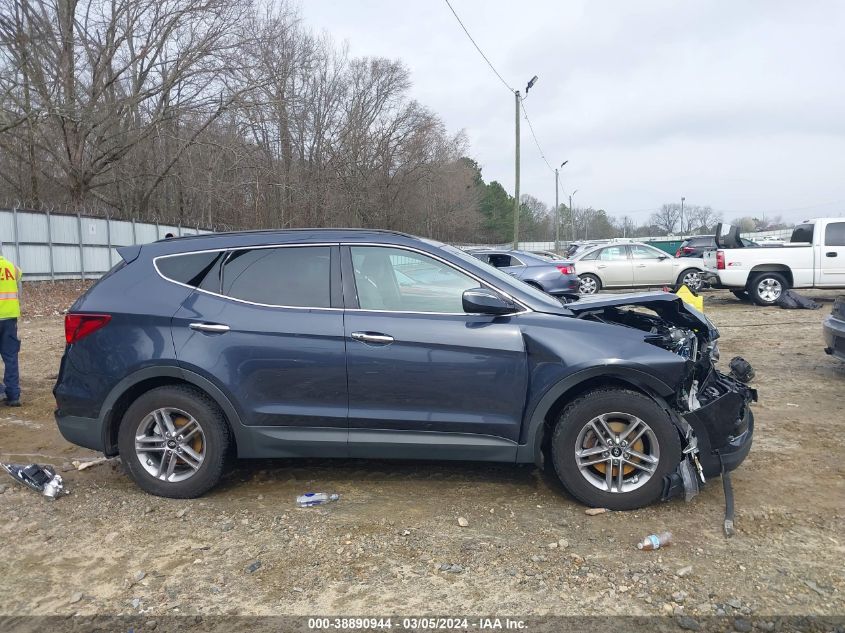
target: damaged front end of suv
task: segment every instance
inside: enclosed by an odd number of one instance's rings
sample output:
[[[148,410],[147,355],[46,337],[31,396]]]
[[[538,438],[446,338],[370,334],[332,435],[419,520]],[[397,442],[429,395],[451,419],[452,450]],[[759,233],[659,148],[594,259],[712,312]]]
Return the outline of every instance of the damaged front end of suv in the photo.
[[[706,316],[673,294],[661,293],[604,297],[596,301],[584,300],[566,306],[577,318],[636,329],[644,333],[644,341],[673,353],[678,357],[677,371],[674,375],[674,396],[664,399],[665,409],[677,428],[681,441],[683,458],[675,471],[664,477],[663,499],[683,494],[688,501],[699,491],[699,487],[708,479],[735,469],[745,458],[750,450],[753,431],[753,415],[750,404],[757,401],[757,391],[746,384],[754,377],[754,371],[744,359],[736,356],[730,363],[730,373],[720,372],[716,367],[720,354],[718,344],[719,332]]]

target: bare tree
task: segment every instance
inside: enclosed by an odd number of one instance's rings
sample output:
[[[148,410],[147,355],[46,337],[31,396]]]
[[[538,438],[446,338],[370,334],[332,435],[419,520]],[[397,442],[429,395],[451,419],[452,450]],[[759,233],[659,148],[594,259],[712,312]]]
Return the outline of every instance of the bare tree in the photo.
[[[679,222],[681,210],[680,204],[674,203],[663,204],[659,211],[651,215],[650,220],[650,224],[654,225],[666,234],[673,234]]]

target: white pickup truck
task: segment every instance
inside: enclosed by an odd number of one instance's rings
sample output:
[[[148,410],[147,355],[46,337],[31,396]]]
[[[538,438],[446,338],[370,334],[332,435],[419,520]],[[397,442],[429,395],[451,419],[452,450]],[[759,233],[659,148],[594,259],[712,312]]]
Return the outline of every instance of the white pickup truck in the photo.
[[[765,248],[755,248],[743,247],[738,234],[738,229],[728,224],[718,224],[716,231],[717,250],[706,252],[704,258],[705,271],[702,275],[713,287],[730,289],[738,298],[747,296],[760,306],[773,305],[787,288],[845,288],[845,218],[822,218],[803,222],[794,228],[790,241],[784,245]]]

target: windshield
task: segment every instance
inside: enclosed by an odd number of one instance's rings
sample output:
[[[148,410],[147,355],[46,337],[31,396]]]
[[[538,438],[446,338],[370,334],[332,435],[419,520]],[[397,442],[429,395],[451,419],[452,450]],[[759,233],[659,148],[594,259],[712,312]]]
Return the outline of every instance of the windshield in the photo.
[[[461,250],[449,245],[442,245],[442,249],[459,258],[469,265],[474,269],[483,268],[486,273],[496,277],[502,283],[503,289],[509,291],[512,287],[524,294],[529,295],[535,300],[556,308],[560,308],[561,302],[553,297],[534,287],[515,280],[515,278],[508,274],[499,270],[492,266],[483,262]]]

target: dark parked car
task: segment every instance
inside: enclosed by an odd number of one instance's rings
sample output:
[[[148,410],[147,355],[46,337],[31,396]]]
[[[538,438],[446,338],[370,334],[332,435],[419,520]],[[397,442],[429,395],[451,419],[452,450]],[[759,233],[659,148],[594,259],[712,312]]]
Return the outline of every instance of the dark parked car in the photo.
[[[578,294],[580,282],[572,262],[563,259],[551,260],[547,257],[525,251],[481,249],[469,251],[473,256],[503,271],[540,290],[556,296],[573,295]]]
[[[688,238],[682,242],[675,254],[676,258],[685,257],[702,258],[705,252],[716,250],[717,248],[714,235],[703,235]],[[758,244],[750,240],[744,238],[740,238],[745,247],[757,247]]]
[[[823,325],[824,338],[827,345],[825,349],[826,353],[833,355],[842,360],[845,360],[845,296],[840,296],[835,300],[831,315],[825,318]]]
[[[754,390],[715,369],[718,332],[708,319],[669,293],[594,297],[567,305],[453,247],[388,231],[315,229],[202,235],[118,249],[123,261],[78,299],[66,316],[66,348],[55,388],[57,425],[69,442],[121,457],[131,477],[148,493],[176,498],[198,497],[219,482],[228,455],[247,458],[312,456],[551,463],[566,488],[583,503],[617,509],[635,508],[680,493],[697,491],[698,479],[736,468],[747,455],[752,442]]]

